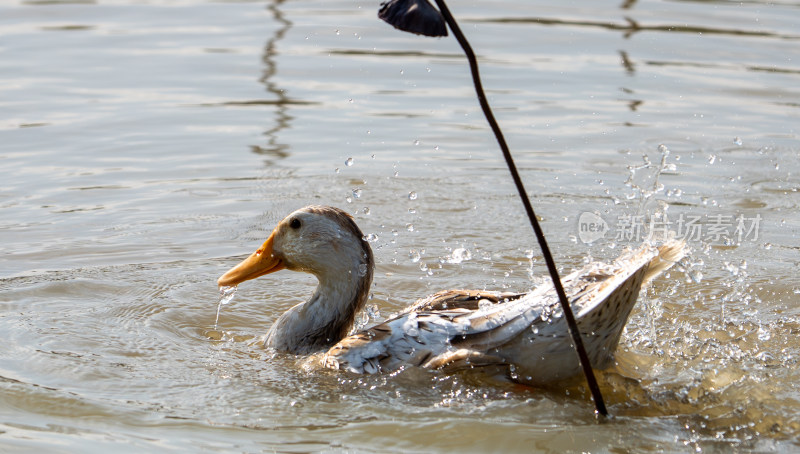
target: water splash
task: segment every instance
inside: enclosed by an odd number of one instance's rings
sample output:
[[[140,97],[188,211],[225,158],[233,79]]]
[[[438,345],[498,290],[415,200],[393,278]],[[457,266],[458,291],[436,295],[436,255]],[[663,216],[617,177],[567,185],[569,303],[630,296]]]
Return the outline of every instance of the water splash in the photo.
[[[467,248],[460,247],[453,250],[448,256],[444,257],[442,261],[449,264],[459,264],[464,261],[472,260],[472,253]]]
[[[720,324],[724,324],[729,321],[726,317],[726,307],[733,304],[741,306],[749,306],[751,302],[751,296],[749,293],[748,282],[747,264],[746,260],[741,260],[738,264],[728,261],[723,261],[723,269],[729,273],[729,278],[723,285],[731,290],[723,295],[720,301]],[[761,325],[758,330],[762,330]]]
[[[534,270],[534,264],[536,260],[535,257],[533,249],[527,249],[523,252],[525,256],[528,261],[528,265],[526,269],[527,274],[530,281],[534,282],[536,280],[536,276]]]
[[[226,305],[232,301],[235,296],[237,290],[237,286],[219,286],[220,298],[218,304],[214,326],[214,330],[217,330],[221,307],[224,305]]]
[[[638,195],[640,204],[637,211],[639,214],[643,213],[645,205],[655,194],[664,191],[664,185],[658,180],[663,172],[673,172],[677,171],[677,164],[667,162],[670,152],[669,148],[661,143],[658,148],[661,158],[657,164],[652,162],[647,154],[642,156],[642,164],[628,166],[629,175],[624,184],[634,190],[634,193],[626,195],[628,199],[635,199]]]
[[[380,310],[376,304],[368,304],[364,309],[359,315],[356,321],[353,329],[351,333],[357,332],[366,328],[371,322],[379,320],[381,316]],[[373,295],[370,295],[371,300]]]
[[[632,224],[629,229],[634,230],[643,237],[646,242],[659,242],[675,234],[672,227],[675,223],[670,221],[668,213],[671,203],[655,196],[661,193],[668,198],[681,198],[684,194],[680,188],[671,188],[665,191],[665,187],[659,178],[665,174],[672,174],[677,173],[679,157],[670,158],[671,152],[666,145],[661,144],[657,147],[660,157],[657,162],[653,162],[647,154],[642,155],[642,164],[628,166],[629,175],[624,184],[634,191],[624,195],[629,200],[639,200],[635,215],[631,215]],[[619,204],[616,199],[614,204]]]
[[[377,304],[371,304],[373,305],[368,305],[365,309],[365,311],[368,316],[371,320],[379,320],[381,317],[381,313],[379,308]]]

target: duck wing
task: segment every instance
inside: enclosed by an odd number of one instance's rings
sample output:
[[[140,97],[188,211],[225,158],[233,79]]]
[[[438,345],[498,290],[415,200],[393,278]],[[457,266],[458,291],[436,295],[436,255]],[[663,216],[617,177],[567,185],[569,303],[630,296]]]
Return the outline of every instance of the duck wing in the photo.
[[[542,312],[527,302],[519,302],[531,294],[466,290],[447,290],[420,300],[385,322],[347,337],[330,349],[323,357],[324,366],[359,373],[372,373],[392,371],[406,365],[437,369],[448,369],[506,363],[503,357],[489,353],[490,349],[507,342],[529,326]]]
[[[467,367],[494,365],[514,365],[522,375],[522,382],[543,383],[579,373],[579,365],[552,283],[539,285],[527,294],[468,290],[452,290],[441,292],[420,300],[385,322],[344,338],[323,356],[322,363],[326,367],[360,373],[390,372],[405,366],[452,370]],[[658,273],[680,258],[683,248],[681,244],[659,249],[646,247],[624,254],[611,264],[593,263],[564,277],[562,281],[594,366],[603,368],[610,359],[642,285],[652,274],[648,269],[652,262]]]

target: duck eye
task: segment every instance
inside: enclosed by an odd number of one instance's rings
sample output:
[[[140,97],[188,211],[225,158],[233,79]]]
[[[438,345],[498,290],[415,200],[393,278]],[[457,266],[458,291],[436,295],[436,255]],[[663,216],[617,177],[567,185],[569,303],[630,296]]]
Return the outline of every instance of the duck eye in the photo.
[[[295,218],[290,221],[290,226],[292,229],[296,229],[300,228],[301,224],[300,220],[296,218]]]

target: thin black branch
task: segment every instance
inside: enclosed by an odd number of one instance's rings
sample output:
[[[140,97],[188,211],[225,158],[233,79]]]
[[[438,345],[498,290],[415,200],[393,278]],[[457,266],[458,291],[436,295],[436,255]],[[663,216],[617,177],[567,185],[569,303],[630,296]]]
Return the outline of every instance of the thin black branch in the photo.
[[[469,44],[443,0],[436,0],[439,9],[467,57],[479,103],[498,142],[540,246],[551,278],[562,307],[564,315],[582,366],[588,385],[593,397],[598,414],[608,416],[607,410],[588,357],[574,316],[572,312],[555,264],[546,241],[508,147],[498,124],[495,119],[487,100],[481,82],[476,58]]]

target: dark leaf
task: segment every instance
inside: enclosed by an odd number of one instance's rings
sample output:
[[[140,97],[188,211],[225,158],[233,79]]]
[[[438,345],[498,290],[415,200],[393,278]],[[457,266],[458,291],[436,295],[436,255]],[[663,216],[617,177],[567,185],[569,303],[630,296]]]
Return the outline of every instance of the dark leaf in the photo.
[[[382,4],[378,14],[378,17],[398,29],[404,31],[427,36],[440,37],[448,35],[446,23],[440,12],[435,8],[426,0],[391,0]]]

